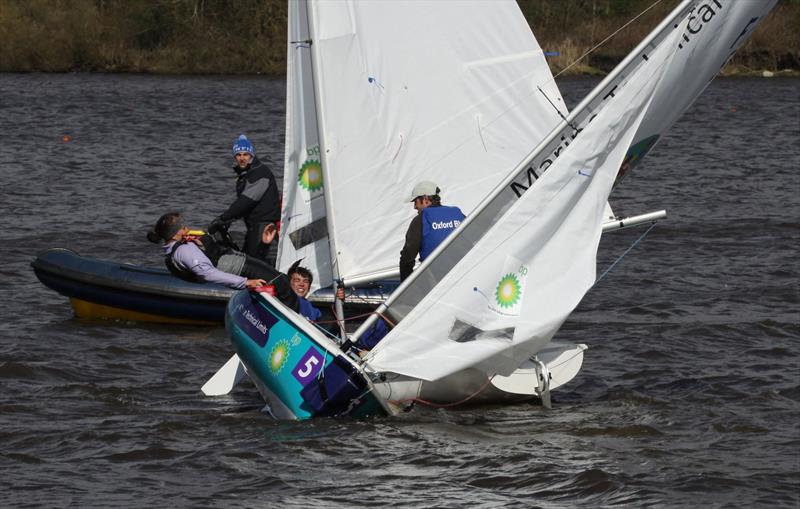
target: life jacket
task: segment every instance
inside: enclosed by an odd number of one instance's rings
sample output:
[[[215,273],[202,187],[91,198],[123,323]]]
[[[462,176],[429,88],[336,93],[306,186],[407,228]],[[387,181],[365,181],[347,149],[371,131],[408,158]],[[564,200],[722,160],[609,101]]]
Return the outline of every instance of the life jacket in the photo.
[[[422,209],[422,236],[419,257],[420,261],[424,261],[443,240],[454,230],[458,227],[465,216],[458,207],[446,206],[430,206]]]
[[[165,256],[165,264],[169,271],[174,275],[182,279],[192,282],[201,282],[191,270],[183,269],[176,264],[173,257],[178,247],[192,241],[187,239],[184,239],[175,243],[170,251]],[[210,260],[212,264],[216,267],[222,255],[232,253],[232,250],[218,244],[211,235],[206,234],[199,237],[202,245],[198,246]]]
[[[233,167],[237,174],[236,189],[237,199],[223,215],[227,216],[231,214],[236,217],[242,217],[248,226],[263,223],[277,223],[281,217],[280,194],[274,176],[267,166],[255,157],[252,162],[244,169],[234,165]],[[245,191],[250,187],[257,185],[258,181],[263,179],[267,181],[267,186],[263,194],[257,197],[252,196]]]
[[[320,310],[315,307],[306,299],[298,296],[298,313],[300,314],[309,320],[314,321],[318,320],[322,314]]]

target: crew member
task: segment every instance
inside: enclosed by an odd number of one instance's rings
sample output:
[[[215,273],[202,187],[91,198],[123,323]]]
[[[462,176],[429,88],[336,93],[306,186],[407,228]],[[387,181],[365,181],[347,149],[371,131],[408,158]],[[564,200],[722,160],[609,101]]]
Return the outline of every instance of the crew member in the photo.
[[[316,321],[322,316],[322,312],[307,300],[308,293],[313,282],[313,275],[310,270],[299,265],[301,260],[299,260],[291,266],[287,272],[291,288],[297,296],[299,313],[304,316],[309,320]],[[336,289],[335,297],[341,301],[345,301],[345,294],[344,287],[341,286]]]
[[[308,293],[313,279],[313,275],[307,268],[300,266],[298,261],[293,264],[287,272],[289,279],[290,286],[296,295],[298,300],[298,312],[309,320],[314,321],[318,320],[322,315],[321,311],[307,300]]]
[[[176,276],[187,281],[219,283],[234,289],[251,289],[268,284],[274,285],[277,297],[290,308],[297,310],[297,298],[290,286],[288,277],[265,263],[246,254],[220,245],[209,235],[191,236],[180,213],[172,212],[161,216],[146,237],[153,243],[163,242],[166,267]],[[275,235],[275,228],[264,227],[261,240],[267,244],[272,241]]]
[[[439,194],[441,191],[435,183],[428,181],[422,181],[415,185],[411,194],[411,201],[418,213],[410,223],[406,233],[405,244],[401,250],[399,266],[401,282],[412,273],[418,254],[420,262],[424,261],[447,236],[458,227],[465,217],[458,207],[442,205]]]

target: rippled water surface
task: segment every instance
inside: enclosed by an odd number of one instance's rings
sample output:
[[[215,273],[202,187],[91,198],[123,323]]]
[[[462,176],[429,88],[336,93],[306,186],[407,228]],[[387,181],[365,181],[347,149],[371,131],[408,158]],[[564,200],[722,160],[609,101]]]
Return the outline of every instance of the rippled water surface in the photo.
[[[166,209],[181,209],[200,227],[226,207],[234,192],[228,146],[240,131],[252,136],[263,160],[279,170],[283,159],[284,82],[262,78],[192,78],[113,75],[0,75],[0,210],[5,240],[0,245],[0,480],[4,506],[93,507],[322,507],[341,506],[458,507],[800,507],[800,308],[798,300],[800,229],[800,80],[717,79],[612,198],[619,213],[634,214],[664,208],[670,215],[589,293],[558,336],[589,345],[582,373],[556,395],[551,411],[534,404],[442,410],[422,407],[402,416],[360,421],[321,419],[303,423],[273,421],[259,412],[263,402],[248,382],[226,397],[204,398],[198,388],[233,352],[222,329],[76,320],[66,299],[39,284],[28,265],[37,252],[56,245],[107,259],[160,265],[157,250],[143,238],[148,227]],[[600,271],[609,266],[642,232],[637,230],[607,235],[601,245]],[[574,80],[560,83],[573,104],[593,86],[593,81]]]

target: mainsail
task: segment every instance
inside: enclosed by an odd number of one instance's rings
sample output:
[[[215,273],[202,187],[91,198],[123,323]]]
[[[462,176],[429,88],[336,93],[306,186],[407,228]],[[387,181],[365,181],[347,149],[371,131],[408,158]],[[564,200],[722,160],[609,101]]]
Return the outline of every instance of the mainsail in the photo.
[[[282,270],[300,257],[317,273],[320,285],[329,285],[331,271],[321,259],[329,241],[335,248],[333,259],[339,276],[349,285],[395,275],[404,232],[414,212],[409,203],[409,191],[418,180],[433,180],[442,188],[445,201],[469,213],[560,120],[556,108],[566,111],[542,52],[514,0],[495,1],[385,2],[349,0],[338,2],[291,2],[290,68],[287,101],[287,139],[280,264]],[[313,90],[304,87],[313,79]],[[545,89],[547,98],[536,89]]]
[[[622,170],[626,170],[642,158],[664,132],[704,89],[732,54],[752,32],[760,19],[776,4],[774,0],[759,2],[725,0],[695,1],[688,0],[683,2],[611,73],[553,130],[477,208],[453,235],[444,242],[378,310],[398,321],[404,318],[481,238],[488,229],[528,190],[532,189],[565,150],[580,137],[604,103],[624,92],[630,81],[639,69],[650,64],[654,53],[665,45],[674,53],[622,164]],[[356,332],[356,336],[372,324],[374,316]]]
[[[285,273],[294,261],[302,259],[304,266],[313,268],[315,273],[314,288],[318,288],[320,282],[330,285],[332,278],[331,260],[327,235],[326,213],[317,119],[317,113],[311,61],[311,49],[306,2],[289,1],[285,149],[282,216],[282,233],[279,244],[278,268]]]
[[[365,359],[370,369],[401,374],[424,380],[434,381],[467,368],[476,368],[490,374],[510,375],[526,359],[545,346],[595,281],[596,256],[604,218],[603,212],[617,173],[672,53],[663,49],[652,54],[650,63],[640,68],[617,95],[603,104],[592,121],[530,190],[514,203],[480,240],[384,340],[375,347]]]

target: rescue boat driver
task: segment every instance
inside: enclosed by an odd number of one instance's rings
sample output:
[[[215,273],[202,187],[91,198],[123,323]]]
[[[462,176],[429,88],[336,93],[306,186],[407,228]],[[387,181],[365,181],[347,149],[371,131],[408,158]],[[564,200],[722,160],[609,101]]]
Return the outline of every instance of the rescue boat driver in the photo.
[[[442,205],[439,194],[441,191],[435,183],[428,181],[423,181],[416,184],[412,190],[410,199],[415,209],[418,213],[410,223],[406,234],[405,243],[400,254],[399,268],[401,281],[405,280],[412,272],[418,254],[420,262],[424,261],[447,236],[458,227],[465,217],[458,207]]]
[[[275,267],[277,252],[277,238],[270,244],[262,243],[261,237],[264,227],[270,223],[278,225],[280,220],[280,196],[275,178],[269,168],[257,158],[254,146],[243,133],[233,142],[232,151],[235,162],[233,168],[237,176],[236,183],[236,199],[224,212],[209,224],[207,230],[212,234],[222,228],[226,228],[234,220],[243,219],[247,228],[243,250],[247,255],[266,261],[270,266]]]

